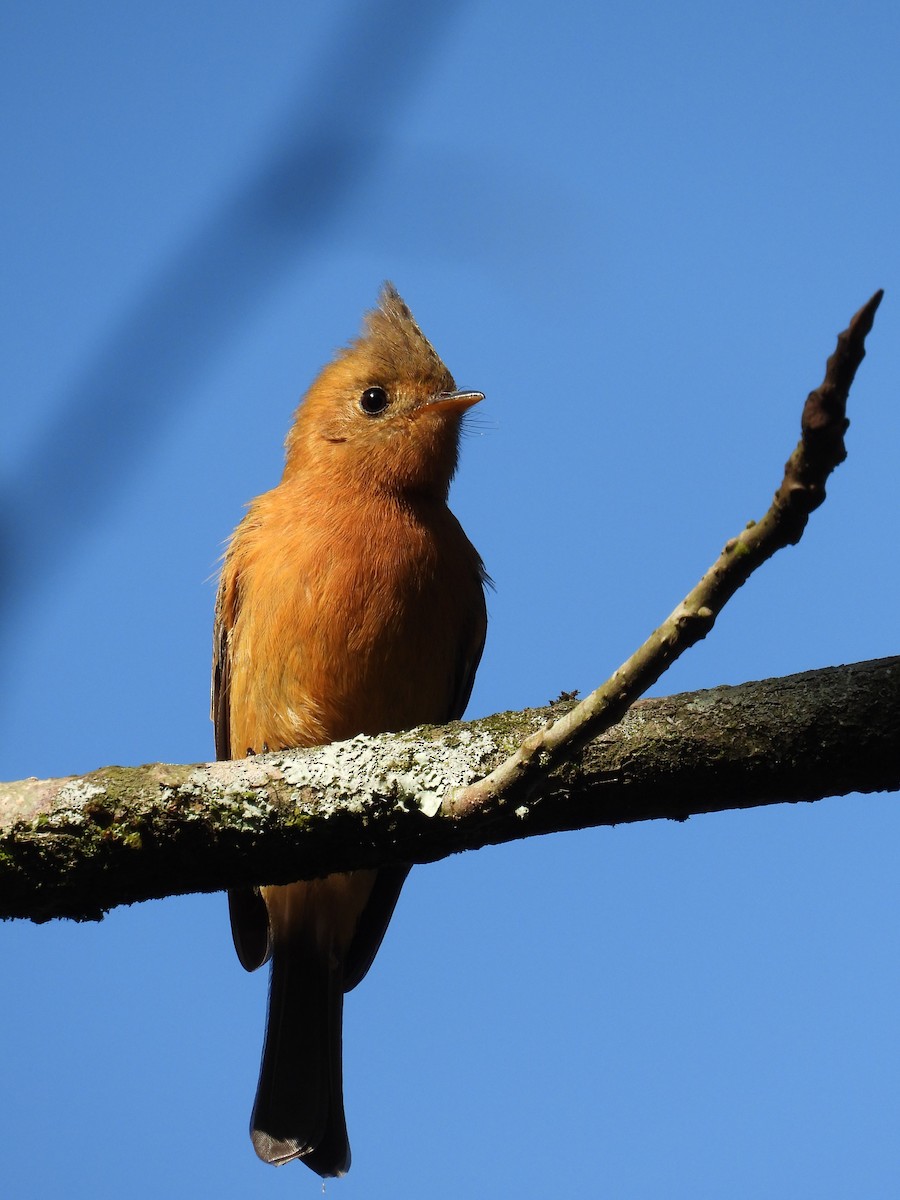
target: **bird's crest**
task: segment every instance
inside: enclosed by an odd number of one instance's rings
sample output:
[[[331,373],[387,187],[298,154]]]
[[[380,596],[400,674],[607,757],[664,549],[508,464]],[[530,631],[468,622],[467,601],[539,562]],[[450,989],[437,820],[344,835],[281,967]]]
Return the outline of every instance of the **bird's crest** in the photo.
[[[363,334],[353,343],[354,347],[364,348],[390,364],[402,363],[409,374],[423,378],[436,380],[442,389],[452,390],[455,385],[449,371],[418,325],[410,310],[391,282],[386,281],[382,286],[377,307],[369,311],[365,316]]]

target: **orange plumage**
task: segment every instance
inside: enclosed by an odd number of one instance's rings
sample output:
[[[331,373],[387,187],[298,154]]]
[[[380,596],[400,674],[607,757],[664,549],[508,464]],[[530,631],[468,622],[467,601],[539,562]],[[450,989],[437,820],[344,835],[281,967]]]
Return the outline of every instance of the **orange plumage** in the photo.
[[[212,711],[220,759],[459,719],[465,708],[484,643],[486,623],[483,564],[445,503],[456,466],[461,416],[482,394],[456,391],[453,379],[391,284],[386,284],[360,335],[321,371],[298,409],[287,442],[286,466],[279,486],[254,500],[226,552],[216,605]],[[272,957],[268,1024],[250,1134],[260,1158],[278,1164],[297,1157],[323,1176],[344,1174],[351,1162],[342,1101],[341,1030],[342,997],[364,976],[380,944],[408,868],[398,867],[328,876],[316,881],[233,891],[229,896],[234,941],[241,963],[250,971]]]

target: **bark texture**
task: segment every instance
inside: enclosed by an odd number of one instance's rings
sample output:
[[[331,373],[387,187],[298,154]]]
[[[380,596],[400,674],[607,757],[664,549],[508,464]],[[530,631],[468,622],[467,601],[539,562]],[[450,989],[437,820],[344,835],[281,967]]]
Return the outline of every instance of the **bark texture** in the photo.
[[[456,852],[543,833],[657,818],[683,819],[698,813],[847,794],[900,789],[900,657],[638,702],[621,722],[553,767],[536,788],[533,781],[458,813],[444,801],[503,761],[525,738],[558,719],[571,704],[488,717],[474,722],[219,763],[184,766],[109,767],[81,778],[0,784],[0,917],[97,919],[115,905],[188,892],[221,890],[240,883],[283,882],[395,861],[427,863]]]

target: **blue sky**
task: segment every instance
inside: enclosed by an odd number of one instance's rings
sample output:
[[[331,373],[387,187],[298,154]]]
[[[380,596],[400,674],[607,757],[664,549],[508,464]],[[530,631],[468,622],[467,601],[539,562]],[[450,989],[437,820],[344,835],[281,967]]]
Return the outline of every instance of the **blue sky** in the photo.
[[[896,554],[900,257],[899,8],[886,3],[543,5],[370,3],[10,3],[2,15],[2,330],[6,401],[0,456],[4,684],[0,778],[73,774],[108,764],[209,759],[208,678],[215,562],[246,501],[278,480],[284,436],[296,399],[334,348],[355,333],[383,278],[392,278],[460,382],[487,393],[465,441],[452,504],[494,578],[489,635],[469,714],[521,707],[599,683],[679,601],[729,536],[765,509],[797,437],[800,408],[849,316],[879,286],[887,291],[851,401],[848,453],[802,543],[766,566],[731,604],[712,635],[659,682],[662,694],[894,653],[900,571]],[[413,872],[375,969],[346,1005],[345,1074],[353,1169],[328,1195],[381,1196],[894,1197],[900,1189],[895,1117],[900,1089],[897,798],[884,795],[573,834],[474,853]],[[115,912],[101,925],[2,925],[3,1187],[14,1197],[312,1197],[321,1187],[310,1171],[258,1164],[246,1133],[262,1036],[266,980],[237,966],[221,896],[194,896]]]

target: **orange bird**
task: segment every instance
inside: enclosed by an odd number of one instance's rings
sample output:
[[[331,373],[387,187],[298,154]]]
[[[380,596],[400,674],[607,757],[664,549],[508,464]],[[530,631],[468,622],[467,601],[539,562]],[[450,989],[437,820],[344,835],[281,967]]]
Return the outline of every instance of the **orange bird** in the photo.
[[[212,710],[219,759],[458,720],[466,707],[486,636],[485,572],[480,558],[446,504],[456,466],[462,416],[483,394],[460,390],[391,283],[386,283],[360,334],[321,371],[297,411],[286,442],[286,464],[280,484],[254,501],[226,551],[215,610]],[[298,1158],[324,1177],[342,1175],[349,1169],[350,1153],[343,1108],[341,1047],[343,995],[362,980],[377,952],[409,867],[398,866],[331,875],[314,881],[230,891],[231,928],[239,960],[248,971],[272,959],[267,1030],[250,1133],[258,1156],[276,1165]]]

